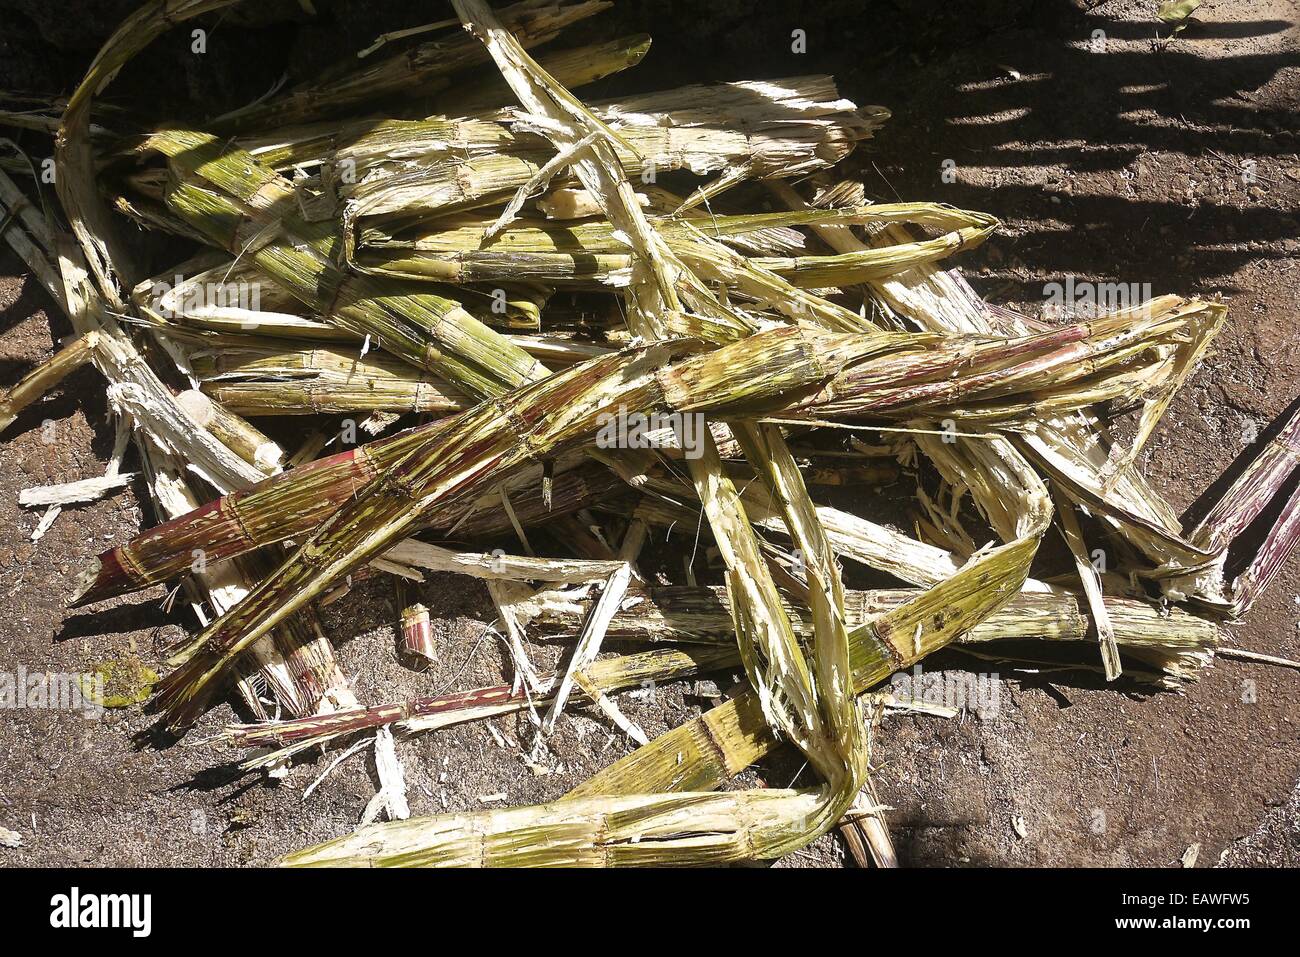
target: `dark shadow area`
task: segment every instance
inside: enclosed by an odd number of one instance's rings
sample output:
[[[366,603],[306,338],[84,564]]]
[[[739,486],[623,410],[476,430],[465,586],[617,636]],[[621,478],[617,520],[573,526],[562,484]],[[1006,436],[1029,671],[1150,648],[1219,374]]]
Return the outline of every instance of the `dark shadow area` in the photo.
[[[176,622],[176,611],[166,609],[160,600],[151,600],[119,605],[98,611],[76,613],[67,616],[54,640],[59,642],[82,638],[139,631],[155,631]]]
[[[49,318],[57,335],[63,335],[70,331],[70,326],[57,305],[53,302],[35,277],[28,276],[17,299],[0,312],[0,335],[7,333],[20,323],[41,311]],[[27,267],[5,242],[0,248],[0,271],[5,275],[23,275],[28,272]],[[4,383],[6,387],[17,381],[28,370],[15,368],[15,373],[11,376],[9,372],[9,362],[5,360]]]
[[[115,430],[107,424],[109,413],[102,379],[96,369],[82,368],[71,374],[55,389],[20,412],[13,423],[0,434],[0,442],[8,442],[30,432],[43,430],[47,421],[54,423],[52,435],[58,440],[63,436],[62,424],[80,412],[84,415],[93,430],[91,449],[100,460],[107,460],[111,455],[115,440]],[[31,369],[30,364],[24,364],[22,375]],[[134,459],[134,453],[128,448],[127,459]]]

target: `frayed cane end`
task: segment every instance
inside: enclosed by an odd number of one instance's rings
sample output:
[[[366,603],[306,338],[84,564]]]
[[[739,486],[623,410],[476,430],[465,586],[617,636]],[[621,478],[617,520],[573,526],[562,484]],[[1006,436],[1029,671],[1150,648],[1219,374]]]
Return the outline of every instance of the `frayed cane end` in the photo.
[[[432,636],[430,613],[424,605],[417,603],[404,609],[401,615],[401,623],[403,650],[408,654],[417,656],[431,662],[435,661],[437,657]]]
[[[99,558],[94,558],[78,575],[74,585],[74,591],[68,601],[68,607],[75,608],[95,600],[95,595],[104,566]]]

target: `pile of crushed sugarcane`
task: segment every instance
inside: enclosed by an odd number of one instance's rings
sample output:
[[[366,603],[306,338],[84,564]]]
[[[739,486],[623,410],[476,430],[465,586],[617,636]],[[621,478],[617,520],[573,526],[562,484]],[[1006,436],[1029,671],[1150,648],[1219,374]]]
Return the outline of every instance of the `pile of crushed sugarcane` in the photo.
[[[119,438],[108,475],[24,493],[49,512],[123,487],[122,458],[132,440],[161,524],[102,554],[74,586],[78,605],[181,579],[204,628],[169,657],[151,704],[179,734],[233,687],[255,721],[227,730],[249,767],[281,767],[291,756],[370,733],[383,787],[358,832],[290,856],[289,864],[526,865],[713,864],[786,855],[839,825],[856,852],[890,863],[889,835],[868,774],[869,737],[884,679],[954,641],[997,657],[1008,640],[1073,646],[1080,668],[1179,689],[1220,651],[1218,619],[1242,613],[1277,572],[1298,536],[1300,492],[1285,501],[1273,531],[1237,573],[1228,574],[1227,549],[1283,490],[1297,462],[1299,419],[1289,422],[1197,527],[1187,532],[1136,466],[1146,440],[1226,318],[1222,303],[1173,296],[1054,325],[985,303],[941,261],[988,238],[994,217],[930,202],[874,204],[834,167],[889,117],[841,98],[828,76],[690,87],[586,105],[569,91],[636,64],[650,45],[643,35],[563,50],[548,41],[609,3],[452,0],[458,19],[195,128],[157,127],[107,98],[116,72],[161,33],[233,0],[167,0],[146,5],[115,32],[67,103],[20,103],[0,116],[10,126],[55,134],[58,210],[0,173],[5,236],[71,319],[77,336],[6,395],[3,426],[76,367],[89,362],[104,375]],[[485,580],[515,667],[513,684],[393,702],[358,703],[338,668],[316,611],[361,574],[420,579],[422,570],[451,571]],[[551,805],[408,818],[392,737],[519,711],[546,736],[569,700],[584,703],[643,745]],[[739,666],[750,687],[649,742],[618,707],[616,691]],[[725,569],[720,586],[645,577],[637,565],[651,531],[679,523],[711,538]],[[780,743],[797,747],[820,783],[807,789],[717,790]],[[917,486],[914,536],[871,518],[877,487],[916,474],[925,460],[939,478]],[[131,246],[135,226],[172,235],[202,251],[158,277],[142,276]],[[1038,547],[1055,524],[1077,566],[1063,579],[1030,577]],[[527,657],[528,633],[568,636],[573,647],[557,674],[538,674]],[[302,447],[284,450],[248,420],[304,416]],[[886,573],[905,587],[849,592],[840,581],[843,561]],[[429,610],[414,604],[401,615],[406,649],[431,655]],[[558,526],[577,556],[535,556],[526,529]],[[854,512],[814,502],[809,484],[859,488]],[[342,415],[364,441],[340,453],[326,445]],[[1104,423],[1123,410],[1137,418],[1132,440],[1114,441]],[[519,555],[452,544],[517,536]]]

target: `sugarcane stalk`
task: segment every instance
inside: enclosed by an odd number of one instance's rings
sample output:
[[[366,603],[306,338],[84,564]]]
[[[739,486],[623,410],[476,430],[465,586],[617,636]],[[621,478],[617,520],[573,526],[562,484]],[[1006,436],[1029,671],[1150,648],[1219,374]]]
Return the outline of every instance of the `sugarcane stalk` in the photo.
[[[93,331],[77,337],[61,348],[49,359],[34,368],[0,398],[0,433],[8,428],[21,411],[39,399],[75,370],[90,362],[99,340],[99,332]]]
[[[408,539],[386,552],[387,557],[400,563],[429,570],[455,572],[486,580],[542,581],[554,583],[587,583],[606,580],[624,567],[625,563],[613,560],[571,559],[556,559],[505,554],[499,550],[493,553],[458,552],[413,539]]]
[[[70,604],[75,607],[134,591],[174,578],[190,565],[192,549],[203,548],[210,562],[222,561],[311,531],[339,506],[358,493],[368,481],[408,454],[424,438],[423,430],[412,430],[302,465],[264,481],[246,491],[229,494],[190,513],[143,532],[129,542],[101,553],[79,577]],[[542,522],[614,496],[624,485],[604,468],[587,467],[555,474],[550,508],[543,503],[535,478],[526,495],[512,498],[518,518],[527,526]],[[470,503],[452,509],[429,526],[437,534],[465,537],[498,535],[509,527],[499,511]]]
[[[636,34],[576,48],[539,53],[539,60],[549,72],[570,89],[584,86],[621,72],[640,63],[651,47],[652,39],[648,34]],[[435,96],[430,112],[438,112],[448,115],[469,116],[512,105],[515,99],[497,71],[493,70],[480,81],[459,83],[455,90],[448,90]]]
[[[402,649],[405,654],[419,657],[427,661],[435,661],[437,657],[432,635],[431,620],[428,608],[419,602],[402,609],[400,620],[400,627],[402,639]]]
[[[508,147],[516,140],[504,124],[474,116],[505,104],[511,99],[508,89],[494,70],[490,77],[475,84],[459,83],[453,93],[437,95],[422,112],[446,116],[423,119],[369,118],[341,123],[328,121],[239,137],[236,142],[273,169],[284,170],[330,161],[351,160],[360,168],[367,162],[446,151],[450,155],[463,155]],[[645,33],[553,53],[543,58],[549,70],[578,86],[635,66],[648,51],[652,40]]]
[[[608,630],[608,640],[637,642],[726,643],[731,639],[725,586],[633,586],[631,597],[645,600],[627,604],[614,616]],[[1081,605],[1079,595],[1065,592],[1023,592],[1013,598],[1001,609],[957,639],[960,643],[1008,640],[1088,641],[1090,625],[1087,605]],[[1107,595],[1103,600],[1116,626],[1116,640],[1125,650],[1146,648],[1182,651],[1214,648],[1220,631],[1213,621],[1176,608],[1161,610],[1144,601]],[[521,607],[533,628],[546,635],[567,636],[575,635],[586,603],[561,592],[543,592]],[[845,595],[846,622],[855,628],[916,596],[916,589],[846,590]],[[810,633],[810,625],[797,605],[785,603],[794,627],[801,636]]]
[[[1213,603],[1223,590],[1202,572],[1213,560],[1213,554],[1182,538],[1174,512],[1135,469],[1114,470],[1109,440],[1101,433],[1095,420],[1082,412],[1037,421],[1033,429],[1018,438],[1021,447],[1040,469],[1044,469],[1072,500],[1108,517],[1121,535],[1138,547],[1172,582],[1164,585],[1175,599],[1179,594],[1178,575],[1190,571],[1205,588],[1202,599]],[[956,272],[943,272],[924,264],[897,276],[870,283],[873,292],[892,314],[906,316],[923,329],[963,333],[1001,331],[1023,335],[1031,326],[1021,315],[985,304]],[[819,235],[839,252],[855,252],[867,247],[852,232],[818,227]],[[1192,348],[1198,356],[1223,322],[1226,311],[1216,306]],[[912,238],[902,224],[886,224],[871,241],[876,246],[906,242]],[[775,182],[770,186],[786,204],[799,209],[807,205],[792,189]],[[1159,300],[1139,307],[1141,312],[1159,307]],[[1154,421],[1148,414],[1143,427]]]
[[[686,88],[600,105],[587,115],[608,130],[607,121],[621,124],[618,136],[611,140],[617,165],[629,178],[682,168],[700,174],[721,170],[743,171],[743,176],[799,175],[837,162],[888,118],[888,111],[872,106],[859,111],[851,102],[839,98],[830,77],[814,76],[752,84],[740,83]],[[350,217],[374,217],[419,211],[444,213],[478,207],[506,197],[534,178],[545,161],[543,142],[522,135],[513,147],[490,155],[462,157],[446,152],[444,120],[432,120],[424,138],[432,150],[450,158],[413,169],[385,163],[386,150],[377,155],[387,175],[373,176],[368,166],[351,184],[343,184],[343,193],[354,207]],[[405,133],[416,134],[419,126],[408,126]]]
[[[301,301],[274,282],[268,282],[255,263],[229,259],[213,248],[170,273],[141,282],[132,293],[142,319],[170,337],[196,341],[221,342],[224,336],[245,340],[264,337],[356,344],[358,353],[364,352],[365,335],[307,317]],[[533,332],[539,330],[540,312],[552,292],[549,286],[513,281],[501,281],[490,292],[462,286],[450,293],[477,319],[495,328]],[[423,291],[439,294],[449,291],[444,287],[429,284]],[[207,244],[208,240],[196,231],[196,241]]]
[[[1222,638],[1214,622],[1175,608],[1164,612],[1143,601],[1107,595],[1103,599],[1118,644],[1126,654],[1158,667],[1165,677],[1157,679],[1162,686],[1175,691],[1183,682],[1195,680],[1200,670],[1210,663]],[[726,601],[720,590],[663,585],[634,593],[647,601],[626,607],[610,624],[609,641],[724,644],[731,640]],[[1088,642],[1093,625],[1077,594],[1023,590],[1005,606],[955,640],[962,645],[977,645],[994,641]],[[562,593],[544,592],[520,607],[540,634],[572,635],[583,605]],[[846,591],[846,622],[855,628],[915,597],[915,590],[887,589],[864,592]],[[793,625],[800,636],[810,633],[805,613],[787,602]]]
[[[295,341],[360,343],[360,339],[350,331],[303,316],[301,303],[279,285],[267,281],[252,261],[234,260],[207,245],[203,255],[163,276],[150,278],[137,285],[132,294],[143,318],[172,338],[222,342],[224,336],[237,337],[247,342],[250,336],[282,338]],[[230,295],[214,297],[210,292],[214,289],[233,291]]]
[[[210,430],[216,438],[264,475],[272,475],[278,473],[284,460],[284,453],[276,443],[255,427],[210,397],[196,390],[188,390],[177,395],[177,402],[199,423]]]
[[[210,135],[176,130],[152,135],[150,144],[167,154],[172,164],[216,188],[206,188],[185,175],[171,182],[167,198],[171,208],[210,237],[211,241],[239,256],[248,255],[265,272],[327,321],[337,323],[360,337],[374,336],[384,348],[417,366],[432,370],[476,397],[486,397],[546,375],[544,367],[467,313],[459,304],[431,293],[392,289],[367,276],[347,272],[337,264],[338,240],[333,227],[303,222],[292,211],[293,186],[243,151],[228,149]]]
[[[451,73],[485,62],[486,58],[479,44],[461,33],[378,60],[364,63],[359,69],[303,86],[277,98],[240,109],[217,119],[214,124],[221,130],[264,129],[329,116],[388,97],[409,96],[412,90],[428,96],[448,86]],[[502,15],[526,45],[535,46],[555,38],[563,28],[608,9],[612,4],[603,0],[581,0],[567,5],[546,0],[525,0],[502,9]]]
[[[1183,579],[1174,579],[1164,583],[1164,590],[1172,597],[1191,596],[1198,604],[1221,613],[1241,615],[1278,572],[1295,545],[1298,533],[1296,511],[1300,506],[1300,493],[1293,492],[1278,514],[1273,528],[1255,548],[1243,571],[1232,582],[1224,579],[1229,547],[1276,498],[1300,463],[1300,411],[1296,411],[1255,457],[1187,538],[1215,557],[1206,566]]]
[[[313,527],[360,490],[368,481],[405,456],[423,436],[408,432],[312,462],[271,478],[243,492],[224,496],[139,536],[131,542],[103,553],[80,575],[71,604],[75,606],[145,587],[171,578],[189,564],[188,556],[193,549],[202,549],[212,563],[231,558],[266,544],[271,544]],[[442,428],[443,423],[431,423],[431,427]]]
[[[353,835],[284,857],[283,866],[583,867],[715,866],[780,856],[791,843],[802,844],[803,829],[794,823],[817,818],[823,791],[760,790],[721,794],[689,793],[567,800],[551,804],[412,820],[362,828]]]
[[[1239,615],[1248,610],[1258,596],[1275,578],[1300,541],[1300,486],[1297,486],[1286,501],[1275,525],[1246,568],[1232,583],[1232,612]]]
[[[1300,411],[1296,411],[1272,439],[1265,445],[1214,506],[1206,513],[1188,537],[1206,548],[1224,549],[1264,511],[1278,489],[1300,463]]]
[[[521,276],[553,282],[609,283],[630,268],[631,258],[608,223],[570,225],[513,226],[492,237],[490,248],[482,248],[488,241],[487,228],[471,226],[400,239],[362,233],[358,267],[380,275],[454,282],[489,282]],[[697,255],[696,238],[701,232],[713,239],[726,239],[795,225],[894,222],[906,218],[949,231],[939,238],[833,256],[755,257],[750,263],[755,268],[769,271],[801,288],[840,286],[891,275],[980,244],[996,227],[998,221],[988,216],[934,204],[913,203],[863,207],[815,213],[785,213],[713,217],[697,224],[667,222],[660,228],[667,245],[689,262]]]
[[[401,361],[374,352],[358,358],[354,349],[287,342],[283,346],[215,345],[188,354],[192,371],[200,379],[202,391],[235,413],[255,416],[361,412],[379,410],[443,414],[468,407],[470,399],[460,390]]]
[[[1076,567],[1095,622],[1106,679],[1110,681],[1119,677],[1122,672],[1117,641],[1104,602],[1100,574],[1092,562],[1073,503],[1058,497],[1057,510],[1063,535],[1075,561]]]

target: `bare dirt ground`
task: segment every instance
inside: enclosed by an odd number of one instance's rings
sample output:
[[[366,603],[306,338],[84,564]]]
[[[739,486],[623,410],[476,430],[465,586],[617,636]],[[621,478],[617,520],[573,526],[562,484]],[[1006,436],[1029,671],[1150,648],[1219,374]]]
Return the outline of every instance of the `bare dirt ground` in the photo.
[[[891,107],[895,118],[855,159],[874,199],[932,199],[995,213],[1007,224],[1000,236],[959,263],[982,294],[1035,312],[1043,306],[1044,284],[1067,278],[1150,284],[1154,293],[1224,294],[1232,310],[1213,357],[1178,396],[1142,461],[1155,486],[1192,518],[1300,393],[1300,155],[1300,63],[1294,2],[1206,0],[1192,25],[1169,43],[1150,2],[758,3],[624,2],[571,37],[647,30],[656,42],[644,65],[589,92],[595,96],[695,81],[834,72],[846,96]],[[1199,864],[1300,864],[1299,673],[1221,660],[1183,694],[1152,694],[1133,684],[1103,690],[1090,672],[1017,670],[948,653],[927,666],[999,672],[1004,685],[998,714],[982,719],[888,718],[877,736],[878,783],[904,864],[1174,866],[1190,844],[1202,844]],[[340,751],[297,764],[281,782],[231,772],[228,753],[209,747],[133,748],[147,717],[132,708],[92,721],[72,712],[10,711],[0,723],[0,825],[22,835],[22,847],[0,850],[0,864],[253,864],[352,829],[376,786],[368,756],[348,758],[307,798],[303,792]],[[70,615],[63,606],[73,576],[95,554],[153,521],[135,491],[64,513],[39,543],[28,541],[39,515],[16,506],[21,488],[100,474],[112,443],[101,381],[87,369],[17,421],[0,447],[0,669],[75,673],[93,662],[137,660],[157,667],[162,648],[193,623],[162,607],[163,589]],[[275,4],[257,5],[268,26],[246,41],[231,19],[215,21],[209,61],[193,61],[180,34],[157,43],[160,67],[125,73],[120,84],[183,116],[225,108],[263,92],[285,68],[305,76],[335,49],[358,49],[383,30],[429,21],[427,3],[321,3],[318,23]],[[564,718],[538,773],[524,765],[528,726],[511,718],[399,741],[414,814],[481,807],[485,795],[520,803],[551,799],[629,749],[628,742],[579,708]],[[326,610],[327,626],[359,698],[366,703],[498,682],[506,672],[500,645],[482,635],[493,615],[485,591],[469,579],[433,576],[417,596],[434,610],[441,661],[418,674],[396,660],[392,585],[371,581]],[[0,0],[0,87],[67,93],[130,2],[82,3]],[[50,351],[69,326],[8,252],[0,257],[0,385],[7,386]],[[1228,627],[1234,645],[1300,659],[1300,562],[1293,559],[1245,621]],[[625,711],[652,735],[699,713],[726,676],[625,701]],[[784,865],[835,864],[845,857],[837,838],[826,837]],[[800,772],[788,755],[743,777],[785,786]],[[223,703],[190,736],[200,742],[237,715]],[[793,29],[807,31],[808,53],[790,52]],[[36,156],[48,155],[48,140],[23,140]],[[534,648],[543,663],[558,649]]]

